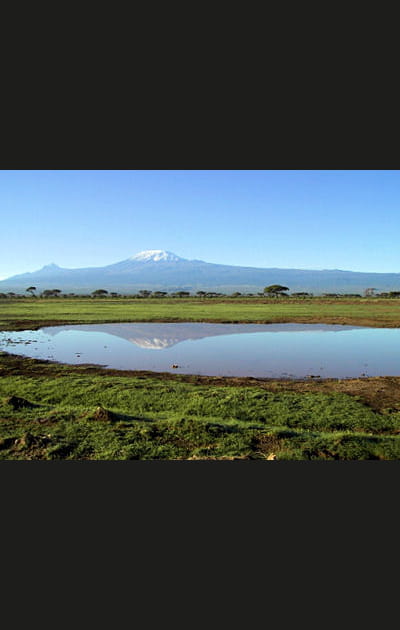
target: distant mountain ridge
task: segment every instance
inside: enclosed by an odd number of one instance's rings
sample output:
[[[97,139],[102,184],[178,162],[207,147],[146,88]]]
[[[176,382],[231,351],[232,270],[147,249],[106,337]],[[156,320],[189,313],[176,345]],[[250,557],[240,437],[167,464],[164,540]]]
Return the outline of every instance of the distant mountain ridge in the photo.
[[[124,260],[102,267],[92,267],[77,269],[62,268],[52,262],[37,271],[15,275],[0,282],[0,292],[24,292],[30,286],[35,286],[38,292],[56,288],[62,291],[87,294],[97,289],[103,289],[124,294],[131,294],[143,289],[170,291],[186,290],[194,293],[200,290],[227,293],[238,291],[244,293],[254,293],[262,291],[264,287],[273,284],[280,284],[288,287],[291,292],[310,292],[316,295],[323,293],[363,293],[366,288],[374,288],[379,292],[400,290],[400,273],[380,273],[347,271],[338,269],[328,270],[315,270],[247,267],[210,263],[200,260],[190,260],[182,258],[172,252],[161,250],[146,250]]]

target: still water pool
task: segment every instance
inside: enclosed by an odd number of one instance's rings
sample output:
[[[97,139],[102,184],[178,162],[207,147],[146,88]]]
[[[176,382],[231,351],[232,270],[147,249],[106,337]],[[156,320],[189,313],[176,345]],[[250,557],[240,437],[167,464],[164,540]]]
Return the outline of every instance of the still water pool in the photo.
[[[264,324],[154,323],[69,325],[16,332],[0,331],[0,349],[8,353],[72,364],[98,364],[104,367],[128,370],[144,370],[216,376],[246,376],[276,378],[332,377],[337,378],[386,375],[400,375],[400,329],[373,328],[317,324]]]

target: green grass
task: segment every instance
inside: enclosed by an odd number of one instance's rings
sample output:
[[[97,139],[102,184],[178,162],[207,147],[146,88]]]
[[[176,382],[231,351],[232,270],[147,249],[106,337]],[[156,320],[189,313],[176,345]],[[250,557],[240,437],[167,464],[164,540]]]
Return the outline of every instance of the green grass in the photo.
[[[367,325],[372,326],[400,326],[400,300],[386,299],[282,299],[251,298],[247,300],[217,299],[125,299],[121,298],[111,299],[72,299],[62,298],[50,299],[28,298],[15,300],[0,300],[0,329],[17,329],[26,325],[36,326],[50,322],[65,323],[85,323],[151,321],[175,321],[256,322],[318,322]]]
[[[353,397],[339,393],[322,393],[268,392],[259,387],[206,386],[157,378],[76,374],[73,368],[64,368],[48,366],[48,374],[44,376],[3,376],[0,380],[0,459],[92,459],[96,460],[220,458],[267,459],[269,455],[278,459],[400,459],[400,413],[380,414],[363,405]],[[21,397],[38,406],[15,410],[5,400],[12,395]],[[99,405],[113,413],[111,420],[96,420],[96,409]]]

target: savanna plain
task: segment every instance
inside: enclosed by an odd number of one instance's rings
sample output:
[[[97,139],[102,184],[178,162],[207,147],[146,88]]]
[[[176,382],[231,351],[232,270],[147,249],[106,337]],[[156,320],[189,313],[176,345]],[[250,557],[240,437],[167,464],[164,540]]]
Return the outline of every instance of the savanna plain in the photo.
[[[21,357],[4,352],[0,356],[0,459],[83,460],[281,460],[391,460],[400,458],[400,377],[390,376],[349,379],[321,379],[283,380],[217,377],[104,369],[93,365],[72,366]],[[228,297],[208,298],[39,298],[0,299],[0,330],[17,331],[61,324],[131,322],[306,323],[346,324],[373,327],[400,327],[400,300],[379,298],[232,298]]]

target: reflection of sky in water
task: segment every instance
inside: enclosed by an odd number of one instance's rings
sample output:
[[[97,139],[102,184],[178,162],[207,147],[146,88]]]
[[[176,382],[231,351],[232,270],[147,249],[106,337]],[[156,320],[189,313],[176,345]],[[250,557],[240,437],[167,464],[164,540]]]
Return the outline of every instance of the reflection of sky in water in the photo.
[[[45,328],[38,331],[0,332],[0,349],[16,354],[74,364],[93,363],[117,369],[147,370],[214,375],[269,377],[303,377],[310,375],[325,377],[346,377],[386,375],[400,375],[400,330],[311,324],[238,325],[191,323],[173,324],[149,324],[141,323],[64,326]],[[177,364],[179,368],[173,369],[172,364]]]

